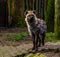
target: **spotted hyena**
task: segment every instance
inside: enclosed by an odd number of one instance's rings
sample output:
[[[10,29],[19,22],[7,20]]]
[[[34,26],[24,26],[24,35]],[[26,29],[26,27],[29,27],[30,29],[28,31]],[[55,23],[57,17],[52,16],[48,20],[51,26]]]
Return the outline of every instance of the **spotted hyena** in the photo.
[[[31,9],[30,11],[26,11],[25,14],[26,18],[25,19],[28,29],[29,33],[32,38],[33,42],[33,46],[32,50],[36,50],[37,51],[39,46],[44,45],[44,42],[46,33],[47,25],[46,27],[46,22],[44,20],[37,18],[36,14],[34,10],[32,11]]]

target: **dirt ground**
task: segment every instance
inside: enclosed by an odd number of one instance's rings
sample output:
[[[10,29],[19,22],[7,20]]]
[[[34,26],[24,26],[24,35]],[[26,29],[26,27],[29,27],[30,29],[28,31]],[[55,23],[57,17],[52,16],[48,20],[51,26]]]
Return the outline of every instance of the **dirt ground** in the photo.
[[[27,28],[0,28],[0,33],[20,33],[28,31],[27,30]]]
[[[32,48],[32,41],[31,40],[27,40],[17,41],[19,42],[15,41],[11,41],[13,40],[9,41],[5,41],[6,37],[5,38],[6,34],[10,33],[8,34],[12,34],[21,33],[28,31],[27,30],[25,27],[24,29],[20,28],[14,28],[16,29],[12,28],[4,28],[6,29],[2,28],[4,29],[0,29],[0,34],[3,34],[3,37],[0,37],[0,46],[4,46],[2,47],[7,46],[14,46],[21,47],[20,50],[22,51],[21,48],[27,48],[27,49]],[[40,47],[39,50],[40,51],[35,54],[43,54],[47,57],[60,57],[60,42],[54,43],[49,42],[44,44],[46,45],[44,47]],[[16,55],[15,57],[20,57],[20,55]],[[33,53],[35,52],[31,52],[28,54]],[[31,36],[27,36],[27,38],[29,37]],[[23,55],[22,57],[24,57]],[[24,45],[25,44],[27,45]],[[59,49],[59,50],[58,51],[58,49]],[[29,51],[29,50],[28,49],[28,51]]]

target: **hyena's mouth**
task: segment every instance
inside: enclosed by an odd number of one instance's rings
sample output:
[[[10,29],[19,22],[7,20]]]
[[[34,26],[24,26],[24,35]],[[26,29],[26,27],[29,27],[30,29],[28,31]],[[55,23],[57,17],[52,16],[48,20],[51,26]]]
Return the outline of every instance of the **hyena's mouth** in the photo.
[[[35,18],[36,17],[31,16],[28,18],[28,22],[31,22],[29,23],[34,22]]]
[[[30,19],[27,21],[31,23],[34,22],[34,19],[32,18],[33,19]]]

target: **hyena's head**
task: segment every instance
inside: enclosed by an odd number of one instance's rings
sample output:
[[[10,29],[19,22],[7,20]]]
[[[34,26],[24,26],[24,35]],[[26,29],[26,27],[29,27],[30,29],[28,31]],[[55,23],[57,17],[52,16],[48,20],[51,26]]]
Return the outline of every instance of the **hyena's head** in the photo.
[[[24,19],[28,20],[26,21],[30,23],[35,22],[36,18],[37,20],[36,14],[37,13],[33,10],[34,11],[30,10],[28,11],[26,11],[25,14],[26,18]]]

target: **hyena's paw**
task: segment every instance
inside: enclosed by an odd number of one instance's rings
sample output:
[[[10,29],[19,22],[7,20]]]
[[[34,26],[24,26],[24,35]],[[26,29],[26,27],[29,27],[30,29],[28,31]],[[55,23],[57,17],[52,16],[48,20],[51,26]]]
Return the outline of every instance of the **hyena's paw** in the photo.
[[[35,47],[33,47],[32,50],[35,50]]]
[[[38,50],[38,48],[36,48],[35,51],[36,53]]]
[[[46,43],[42,43],[42,46],[46,45],[44,44]]]
[[[38,47],[41,47],[41,43],[38,43]]]
[[[41,47],[40,43],[38,46],[39,47]]]

